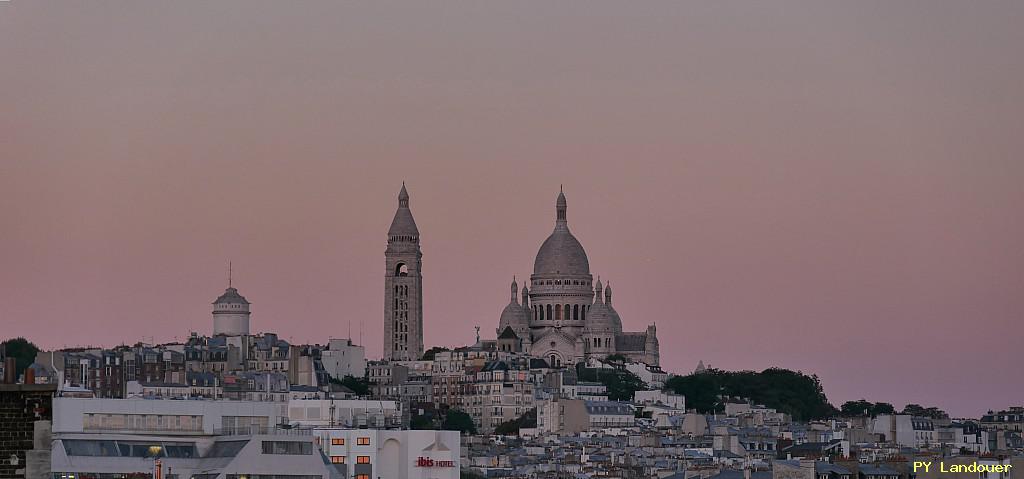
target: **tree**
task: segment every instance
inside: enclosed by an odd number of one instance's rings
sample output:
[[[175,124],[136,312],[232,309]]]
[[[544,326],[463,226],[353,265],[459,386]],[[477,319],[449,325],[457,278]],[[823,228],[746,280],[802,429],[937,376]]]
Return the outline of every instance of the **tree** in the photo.
[[[476,427],[471,417],[466,413],[460,410],[454,409],[449,409],[441,426],[441,430],[457,430],[464,434],[468,434],[472,435],[477,433]]]
[[[895,414],[895,409],[892,404],[883,402],[874,403],[874,407],[870,411],[871,416],[876,416],[880,414]]]
[[[501,423],[495,429],[494,433],[497,435],[518,435],[521,428],[533,428],[537,426],[536,410],[535,408],[531,408],[522,415],[515,419]]]
[[[920,405],[911,403],[905,406],[901,414],[916,416],[926,417],[934,419],[945,419],[949,417],[946,412],[935,407],[930,407],[926,408]]]
[[[39,351],[38,347],[23,337],[18,337],[3,341],[0,345],[0,351],[3,351],[5,357],[14,357],[16,361],[16,365],[15,370],[16,376],[20,376],[28,366],[34,362],[36,356]]]
[[[853,401],[848,401],[842,404],[840,408],[840,415],[845,417],[864,416],[874,417],[880,414],[892,414],[895,412],[894,408],[891,404],[882,402],[875,403],[863,399]]]
[[[666,384],[666,388],[685,396],[687,405],[706,413],[724,410],[724,403],[721,398],[735,396],[745,398],[791,415],[796,420],[820,419],[833,416],[837,411],[827,400],[817,376],[779,368],[769,368],[760,372],[748,371],[733,372],[711,369],[699,374],[672,377]]]
[[[368,396],[370,393],[370,383],[368,378],[358,378],[350,375],[346,375],[340,380],[332,377],[328,380],[332,383],[344,386],[353,391],[358,396]]]
[[[666,382],[666,388],[684,396],[687,407],[695,409],[699,412],[706,413],[719,412],[725,407],[719,402],[720,386],[713,370],[708,369],[703,373],[684,376],[673,376]]]
[[[423,430],[436,429],[436,425],[434,424],[433,415],[428,413],[423,414],[413,414],[410,421],[410,429],[419,430]]]
[[[606,361],[611,362],[625,363],[628,359],[623,355],[619,353],[615,353],[615,354],[608,355],[605,359]]]
[[[429,349],[425,352],[420,360],[431,361],[435,358],[436,353],[444,351],[449,351],[448,348],[438,346],[434,346]]]
[[[629,401],[633,399],[634,395],[637,390],[646,390],[646,384],[637,376],[628,370],[624,370],[603,368],[591,368],[579,367],[577,373],[579,381],[601,382],[607,389],[609,399],[613,401]]]

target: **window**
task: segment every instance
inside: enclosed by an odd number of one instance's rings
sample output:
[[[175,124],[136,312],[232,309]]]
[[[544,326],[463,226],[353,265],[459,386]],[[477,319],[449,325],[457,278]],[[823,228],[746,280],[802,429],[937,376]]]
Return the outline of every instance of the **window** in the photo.
[[[370,445],[370,438],[368,437],[361,437],[357,438],[357,445]]]
[[[346,457],[344,456],[331,456],[331,462],[334,464],[345,464],[345,461]]]
[[[207,457],[235,457],[241,449],[249,442],[247,441],[218,441],[212,446],[207,454]]]
[[[331,445],[345,445],[345,438],[332,438],[331,441]]]
[[[294,441],[262,441],[262,454],[300,455],[312,455],[312,443],[308,442]]]
[[[355,479],[370,479],[370,475],[368,474],[357,474],[355,477]]]
[[[370,457],[368,456],[364,456],[360,455],[362,456],[357,456],[357,464],[369,464],[370,462]]]

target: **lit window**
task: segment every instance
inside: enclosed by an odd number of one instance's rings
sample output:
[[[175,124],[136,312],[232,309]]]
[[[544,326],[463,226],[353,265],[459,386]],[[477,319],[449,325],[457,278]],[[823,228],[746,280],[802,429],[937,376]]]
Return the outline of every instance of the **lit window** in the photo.
[[[345,464],[345,461],[346,457],[344,456],[331,456],[331,462],[334,464]]]
[[[343,438],[332,438],[331,440],[331,444],[334,445],[345,445],[345,439]]]
[[[355,479],[370,479],[370,476],[367,474],[359,474],[355,476]]]
[[[357,445],[370,445],[370,438],[368,437],[361,437],[357,438]]]
[[[370,462],[370,457],[368,456],[357,456],[357,464],[369,464]]]

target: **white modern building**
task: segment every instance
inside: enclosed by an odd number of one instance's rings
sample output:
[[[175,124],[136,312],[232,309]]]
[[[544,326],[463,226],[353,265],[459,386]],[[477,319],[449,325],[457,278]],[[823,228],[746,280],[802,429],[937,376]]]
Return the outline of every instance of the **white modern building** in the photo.
[[[884,435],[886,441],[894,442],[903,447],[925,448],[939,444],[937,431],[933,420],[929,418],[900,414],[880,414],[873,419],[871,432]]]
[[[346,429],[336,428],[315,428],[314,434],[328,461],[337,467],[344,467],[348,474],[344,477],[357,479],[386,478],[421,479],[458,479],[460,475],[460,435],[458,431]]]
[[[361,378],[366,376],[366,367],[365,350],[363,346],[354,344],[350,339],[329,339],[328,348],[321,352],[321,362],[327,374],[336,379],[340,379],[346,376]]]
[[[157,470],[166,478],[222,479],[261,478],[271,476],[287,477],[291,479],[327,479],[337,477],[340,470],[324,458],[310,429],[284,429],[278,426],[287,418],[285,405],[267,402],[193,400],[94,399],[57,397],[53,405],[51,467],[55,479],[152,477]]]
[[[52,430],[54,434],[69,433],[100,433],[111,432],[131,434],[158,434],[213,435],[228,432],[263,430],[287,423],[287,405],[273,402],[187,400],[109,399],[56,397],[54,401]]]

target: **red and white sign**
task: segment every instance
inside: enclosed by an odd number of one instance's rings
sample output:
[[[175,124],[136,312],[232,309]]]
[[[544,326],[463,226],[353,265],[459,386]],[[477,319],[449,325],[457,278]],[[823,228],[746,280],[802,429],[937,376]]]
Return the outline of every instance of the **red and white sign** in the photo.
[[[422,457],[418,457],[415,464],[416,467],[455,467],[454,461],[449,460],[436,460],[429,458]]]

